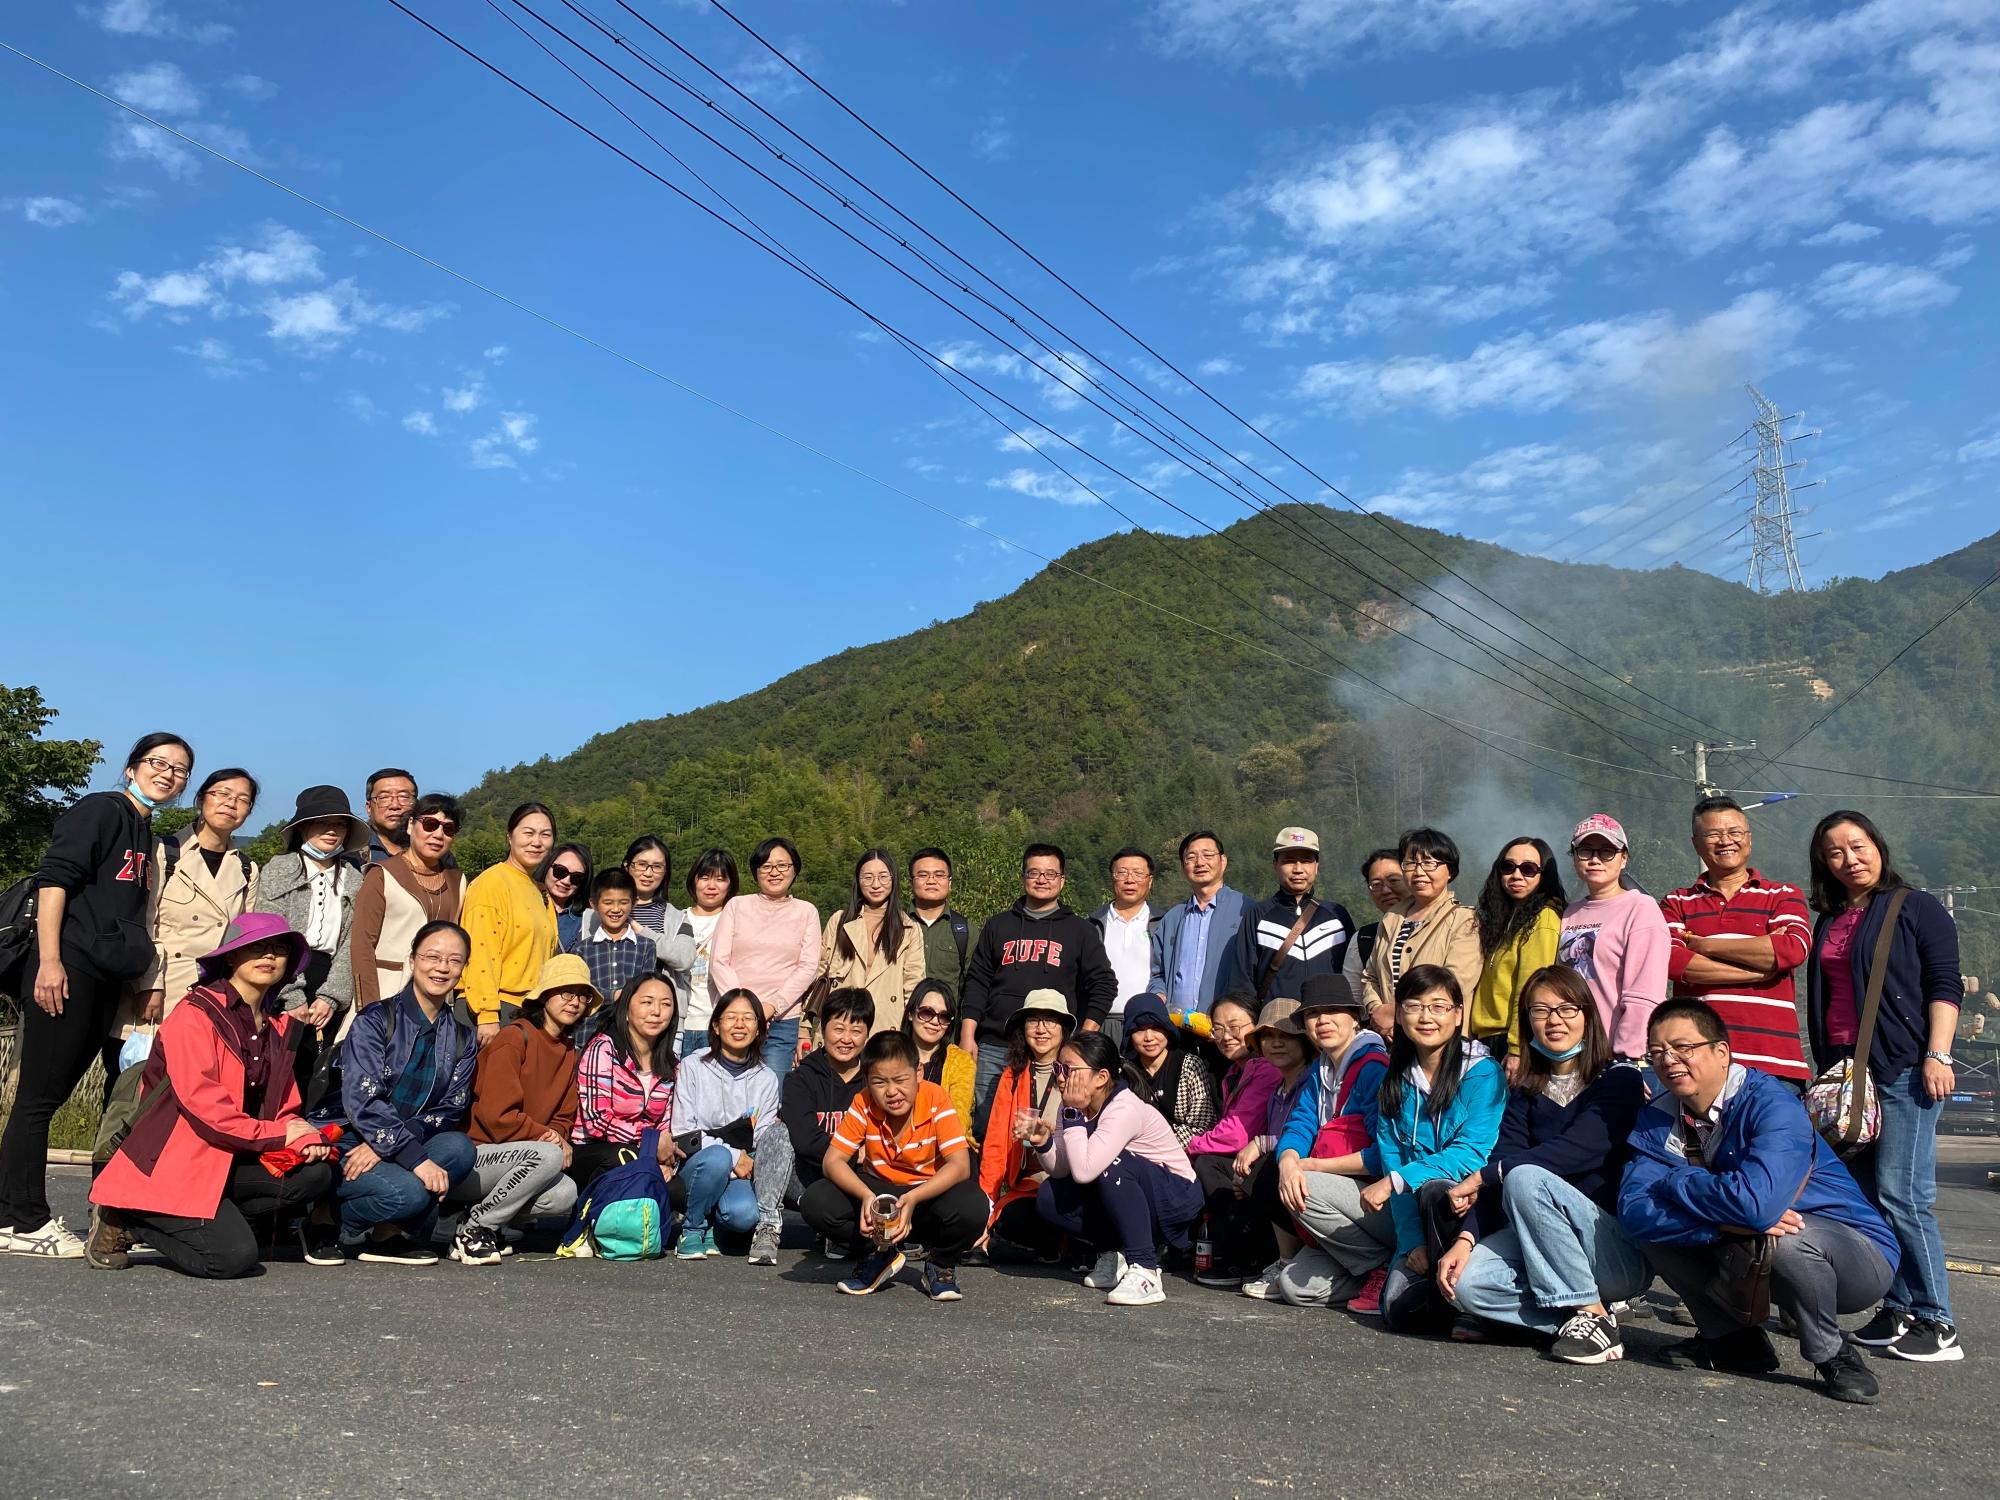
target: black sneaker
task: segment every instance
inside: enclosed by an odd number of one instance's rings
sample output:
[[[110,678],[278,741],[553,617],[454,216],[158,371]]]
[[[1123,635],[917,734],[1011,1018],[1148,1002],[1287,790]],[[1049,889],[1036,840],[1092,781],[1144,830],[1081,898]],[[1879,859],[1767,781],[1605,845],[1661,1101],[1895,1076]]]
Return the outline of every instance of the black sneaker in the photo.
[[[1670,1369],[1699,1369],[1728,1374],[1761,1375],[1775,1372],[1779,1365],[1778,1355],[1770,1340],[1760,1327],[1738,1330],[1719,1339],[1696,1338],[1668,1345],[1657,1352],[1655,1361]]]
[[[859,1296],[871,1294],[890,1282],[905,1264],[905,1256],[897,1247],[871,1251],[860,1260],[853,1276],[838,1283],[838,1288],[842,1293]]]
[[[335,1267],[345,1265],[348,1256],[340,1240],[337,1227],[331,1224],[318,1224],[309,1219],[300,1225],[299,1231],[303,1258],[307,1264],[319,1267]]]
[[[956,1302],[962,1300],[962,1292],[958,1282],[955,1268],[941,1266],[927,1261],[923,1276],[923,1289],[931,1300],[941,1302]]]
[[[439,1258],[432,1250],[399,1233],[386,1239],[371,1239],[364,1241],[356,1259],[366,1263],[419,1267],[436,1265]]]
[[[1883,1348],[1894,1343],[1910,1331],[1913,1320],[1911,1314],[1885,1305],[1860,1329],[1850,1335],[1856,1343],[1873,1348]]]
[[[499,1265],[503,1254],[493,1229],[468,1223],[459,1228],[448,1253],[451,1259],[467,1266]]]
[[[1873,1404],[1879,1399],[1879,1385],[1858,1345],[1850,1338],[1843,1341],[1842,1348],[1833,1358],[1815,1365],[1827,1395],[1833,1399],[1854,1404]]]
[[[1594,1365],[1623,1360],[1624,1353],[1622,1336],[1615,1317],[1578,1311],[1562,1324],[1548,1352],[1551,1359],[1569,1364]]]
[[[1908,1331],[1892,1343],[1883,1348],[1882,1352],[1896,1358],[1918,1362],[1951,1362],[1961,1360],[1965,1355],[1954,1326],[1939,1320],[1921,1318],[1916,1320]]]

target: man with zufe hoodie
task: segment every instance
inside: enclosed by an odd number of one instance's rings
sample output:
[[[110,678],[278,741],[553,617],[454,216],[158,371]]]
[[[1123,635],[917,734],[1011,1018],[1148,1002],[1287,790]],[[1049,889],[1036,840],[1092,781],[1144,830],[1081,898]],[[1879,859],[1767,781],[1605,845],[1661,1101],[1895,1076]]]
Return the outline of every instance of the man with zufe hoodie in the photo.
[[[988,920],[968,961],[961,1007],[959,1046],[977,1057],[975,1081],[975,1136],[982,1138],[992,1094],[1007,1058],[1007,1024],[1031,990],[1050,989],[1059,992],[1083,1029],[1100,1029],[1116,998],[1117,979],[1096,926],[1061,902],[1067,862],[1061,849],[1051,844],[1032,844],[1024,852],[1022,870],[1023,896],[1012,907]]]

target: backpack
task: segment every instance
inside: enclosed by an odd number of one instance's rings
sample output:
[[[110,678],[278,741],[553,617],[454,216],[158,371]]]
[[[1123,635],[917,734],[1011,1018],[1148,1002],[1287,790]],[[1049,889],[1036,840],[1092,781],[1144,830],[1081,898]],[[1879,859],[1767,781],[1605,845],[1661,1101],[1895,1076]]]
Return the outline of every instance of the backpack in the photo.
[[[32,983],[32,968],[38,962],[37,919],[40,892],[33,875],[28,875],[0,891],[0,993],[24,1000],[23,986]]]
[[[659,1130],[643,1130],[633,1159],[599,1175],[577,1209],[571,1227],[557,1253],[562,1259],[589,1256],[618,1262],[660,1258],[666,1253],[673,1217],[667,1181],[658,1163]]]
[[[174,873],[183,854],[182,835],[178,833],[166,837],[159,842],[162,868],[161,888]],[[239,864],[246,883],[251,879],[253,872],[250,860],[243,849],[232,844],[225,854],[234,857]]]

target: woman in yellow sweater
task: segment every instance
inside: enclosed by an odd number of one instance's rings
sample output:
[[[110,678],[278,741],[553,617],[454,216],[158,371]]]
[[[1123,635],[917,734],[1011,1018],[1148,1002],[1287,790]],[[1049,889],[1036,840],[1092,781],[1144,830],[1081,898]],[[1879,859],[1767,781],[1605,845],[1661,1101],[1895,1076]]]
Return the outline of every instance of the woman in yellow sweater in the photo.
[[[507,820],[508,852],[506,860],[482,872],[466,886],[459,920],[470,936],[471,947],[463,978],[463,992],[476,1025],[481,1045],[515,1016],[539,977],[543,963],[558,951],[558,913],[536,877],[556,837],[552,815],[545,805],[531,801],[516,808]]]
[[[1486,1042],[1496,1056],[1504,1056],[1506,1076],[1511,1084],[1517,1075],[1523,1038],[1519,996],[1529,977],[1555,961],[1566,897],[1552,848],[1538,837],[1523,837],[1507,844],[1496,859],[1478,899],[1476,911],[1483,969],[1465,1018],[1466,1034]]]

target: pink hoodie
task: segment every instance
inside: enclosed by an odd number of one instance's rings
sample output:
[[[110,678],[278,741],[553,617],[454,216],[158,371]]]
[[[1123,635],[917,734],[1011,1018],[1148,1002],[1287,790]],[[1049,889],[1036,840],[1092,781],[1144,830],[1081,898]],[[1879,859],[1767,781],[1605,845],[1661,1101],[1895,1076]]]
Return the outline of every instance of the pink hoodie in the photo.
[[[1585,899],[1569,906],[1564,913],[1556,961],[1578,971],[1588,983],[1616,1056],[1638,1059],[1645,1052],[1648,1021],[1654,1009],[1667,997],[1671,938],[1658,902],[1642,891],[1626,890],[1604,900]]]

